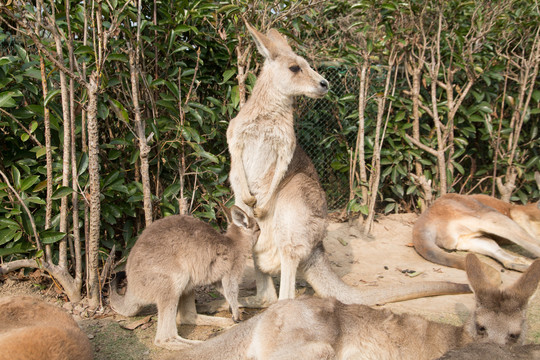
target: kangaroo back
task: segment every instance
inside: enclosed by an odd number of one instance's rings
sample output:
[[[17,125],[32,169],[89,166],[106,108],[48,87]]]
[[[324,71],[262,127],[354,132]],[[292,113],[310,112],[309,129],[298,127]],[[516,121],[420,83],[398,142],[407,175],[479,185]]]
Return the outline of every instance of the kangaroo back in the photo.
[[[0,299],[0,360],[39,360],[43,359],[60,360],[68,360],[72,359],[89,360],[93,358],[91,345],[87,337],[70,315],[58,307],[27,296],[16,296]]]

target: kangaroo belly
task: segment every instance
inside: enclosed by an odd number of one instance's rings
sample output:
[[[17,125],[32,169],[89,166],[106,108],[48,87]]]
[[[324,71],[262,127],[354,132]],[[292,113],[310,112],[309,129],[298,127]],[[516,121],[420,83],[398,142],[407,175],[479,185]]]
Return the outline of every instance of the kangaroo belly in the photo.
[[[264,222],[261,222],[260,226],[261,228],[261,232],[258,240],[256,244],[253,248],[253,253],[255,262],[261,271],[268,274],[275,275],[280,272],[281,262],[279,251],[273,239],[272,232],[266,228]]]

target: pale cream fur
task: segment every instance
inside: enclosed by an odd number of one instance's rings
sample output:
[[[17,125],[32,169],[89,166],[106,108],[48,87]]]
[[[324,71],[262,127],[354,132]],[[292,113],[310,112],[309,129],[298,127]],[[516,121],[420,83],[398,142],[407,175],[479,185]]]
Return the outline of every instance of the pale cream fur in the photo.
[[[11,296],[0,299],[0,360],[89,360],[93,359],[91,344],[86,335],[71,316],[61,308],[29,296]]]
[[[322,242],[326,234],[327,220],[327,207],[325,195],[311,160],[297,144],[294,129],[293,106],[294,97],[302,95],[317,98],[325,95],[329,87],[328,82],[308,65],[307,61],[294,53],[284,37],[276,30],[272,29],[265,35],[246,25],[265,61],[251,96],[239,113],[230,123],[227,132],[227,140],[231,157],[230,182],[235,195],[235,203],[249,214],[254,214],[261,229],[260,237],[253,250],[257,288],[257,296],[241,300],[242,305],[255,307],[266,306],[276,301],[277,296],[271,275],[281,274],[279,299],[290,299],[295,297],[295,280],[298,269],[320,296],[334,296],[346,303],[373,304],[406,299],[421,296],[469,291],[467,286],[445,283],[419,283],[404,289],[373,289],[369,292],[361,292],[345,284],[332,270],[324,250]]]
[[[112,309],[125,316],[134,316],[143,309],[145,305],[156,304],[158,312],[158,322],[154,345],[174,350],[199,342],[179,337],[176,323],[203,325],[230,326],[234,323],[229,319],[196,314],[194,287],[221,282],[223,293],[230,307],[233,320],[237,323],[241,318],[238,305],[239,284],[248,257],[259,233],[258,224],[235,205],[231,210],[229,225],[226,234],[220,234],[208,224],[191,216],[183,215],[173,215],[154,222],[143,231],[130,253],[126,267],[128,284],[125,296],[117,294],[115,281],[111,286],[110,301]]]
[[[505,251],[496,242],[497,238],[505,239],[518,245],[526,250],[534,257],[540,256],[540,202],[523,205],[514,205],[486,195],[468,195],[448,194],[437,199],[431,207],[419,217],[413,228],[413,242],[416,249],[427,260],[444,265],[464,269],[464,257],[447,252],[455,250],[470,251],[489,256],[497,260],[508,269],[523,271],[529,266],[531,260],[522,256]]]
[[[475,255],[468,254],[466,264],[466,271],[476,298],[476,306],[464,326],[455,326],[427,320],[419,316],[407,314],[395,314],[388,310],[374,309],[364,305],[347,305],[332,298],[322,298],[306,297],[293,300],[283,300],[271,306],[264,312],[214,338],[173,355],[171,359],[193,360],[242,359],[258,360],[275,359],[324,359],[421,360],[436,359],[452,349],[460,348],[471,343],[494,343],[504,346],[521,345],[526,337],[526,312],[529,300],[537,288],[540,277],[540,260],[535,261],[530,267],[513,285],[503,288],[486,273],[487,265],[481,263]]]

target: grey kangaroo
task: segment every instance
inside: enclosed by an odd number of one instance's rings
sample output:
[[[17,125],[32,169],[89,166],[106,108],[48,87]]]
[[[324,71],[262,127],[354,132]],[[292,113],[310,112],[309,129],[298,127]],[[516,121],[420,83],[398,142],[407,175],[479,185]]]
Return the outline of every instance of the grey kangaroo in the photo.
[[[232,322],[228,319],[196,314],[194,289],[196,286],[210,284],[221,281],[224,295],[230,306],[234,322],[241,320],[238,305],[238,292],[246,261],[258,236],[259,228],[255,221],[244,213],[240,208],[234,206],[230,209],[232,219],[225,234],[220,234],[208,224],[191,216],[177,215],[167,217],[154,222],[143,231],[130,253],[126,267],[128,286],[124,296],[118,295],[115,282],[111,287],[110,301],[112,309],[125,316],[135,316],[144,305],[157,304],[158,321],[155,345],[175,350],[199,341],[185,339],[179,336],[176,325],[177,322],[201,325],[231,326]]]
[[[429,321],[419,316],[407,314],[395,314],[386,309],[376,309],[363,305],[353,304],[347,305],[333,298],[321,298],[311,297],[279,301],[264,312],[211,339],[175,354],[171,359],[195,360],[242,359],[260,360],[267,359],[338,359],[409,360],[436,359],[451,349],[462,347],[470,343],[493,343],[501,345],[521,345],[526,337],[525,317],[529,299],[536,290],[540,277],[540,260],[536,260],[514,284],[505,288],[500,288],[500,282],[494,281],[485,273],[489,265],[481,263],[475,255],[469,254],[466,259],[466,272],[476,299],[476,307],[463,327]]]
[[[374,304],[431,295],[468,292],[468,286],[449,283],[418,283],[407,288],[373,289],[369,292],[362,292],[347,285],[333,272],[324,250],[322,242],[326,234],[327,220],[327,205],[325,195],[312,162],[297,143],[294,130],[293,103],[295,96],[304,95],[315,98],[321,98],[328,92],[329,84],[325,79],[311,68],[305,59],[295,54],[283,36],[273,28],[265,35],[246,24],[260,53],[266,58],[251,96],[236,117],[231,120],[227,132],[227,139],[231,160],[230,182],[235,195],[235,203],[248,214],[254,214],[262,232],[253,250],[257,290],[257,296],[241,300],[242,305],[256,307],[267,306],[278,299],[271,275],[281,274],[279,299],[290,299],[295,297],[295,280],[298,268],[319,296],[335,296],[344,303]]]

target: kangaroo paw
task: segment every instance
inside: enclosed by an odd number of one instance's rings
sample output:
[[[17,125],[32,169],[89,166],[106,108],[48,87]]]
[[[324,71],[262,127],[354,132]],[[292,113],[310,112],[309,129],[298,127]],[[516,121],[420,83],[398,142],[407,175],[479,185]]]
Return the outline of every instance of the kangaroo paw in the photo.
[[[265,217],[267,213],[267,211],[265,208],[255,207],[253,211],[255,219],[256,218],[261,219]]]
[[[250,207],[254,207],[256,205],[257,201],[257,199],[253,196],[251,194],[248,196],[242,196],[242,200],[246,205]]]

